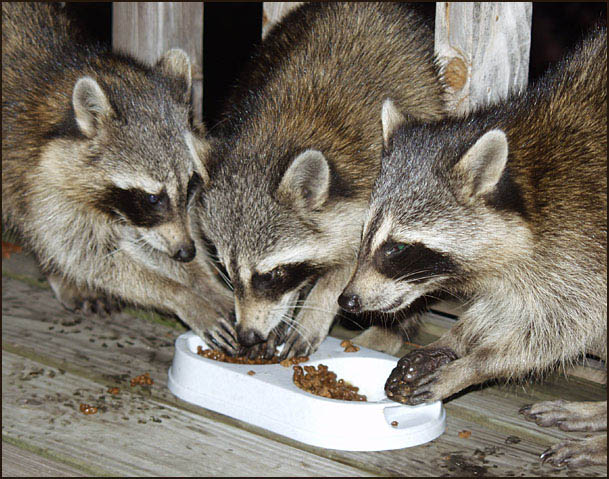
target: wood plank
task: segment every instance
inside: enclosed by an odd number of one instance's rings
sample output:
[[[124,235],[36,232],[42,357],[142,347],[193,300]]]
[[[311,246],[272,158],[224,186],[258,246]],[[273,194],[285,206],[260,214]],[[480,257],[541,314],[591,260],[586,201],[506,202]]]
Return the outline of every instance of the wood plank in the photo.
[[[192,94],[194,118],[198,121],[202,121],[203,77],[203,2],[113,2],[112,41],[114,50],[129,53],[144,62],[151,64],[156,62],[164,52],[172,48],[182,48],[189,56],[192,63]]]
[[[369,476],[369,473],[251,433],[246,431],[160,402],[137,390],[122,389],[118,395],[111,395],[103,385],[69,373],[64,373],[3,350],[3,400],[2,405],[3,435],[44,449],[50,454],[56,453],[75,466],[93,474],[176,476],[213,476],[218,475],[247,476],[324,476],[328,475]],[[97,414],[85,415],[78,410],[81,403],[99,406]]]
[[[469,111],[476,106],[506,98],[509,92],[518,91],[526,87],[528,79],[528,72],[531,30],[532,2],[436,2],[435,50],[441,65],[441,69],[449,89],[449,97],[450,109],[458,115]]]
[[[82,472],[70,466],[58,462],[35,453],[29,450],[20,448],[8,442],[2,441],[2,477],[84,477]]]
[[[494,448],[499,454],[490,454],[486,459],[493,474],[504,475],[526,471],[528,475],[559,474],[547,466],[540,468],[538,454],[558,439],[573,436],[561,431],[537,427],[526,422],[516,411],[522,404],[552,397],[556,391],[569,399],[585,396],[591,387],[585,382],[565,384],[559,382],[558,391],[548,390],[548,383],[516,392],[505,386],[470,392],[446,404],[448,422],[447,433],[430,444],[403,450],[368,453],[343,452],[313,448],[203,409],[188,405],[174,398],[166,388],[166,376],[173,352],[173,338],[179,333],[163,326],[120,315],[107,319],[80,318],[80,324],[72,324],[77,316],[63,311],[48,291],[8,278],[3,278],[3,349],[30,358],[48,366],[58,367],[103,385],[125,384],[124,373],[127,377],[149,371],[155,381],[151,398],[162,404],[194,412],[213,421],[227,424],[317,455],[382,475],[438,475],[442,465],[455,469],[453,456],[464,456],[466,464],[485,466],[475,449]],[[458,437],[458,432],[465,429],[473,432],[467,442]],[[517,435],[521,441],[516,445],[505,442],[510,435]],[[584,474],[599,474],[600,468],[584,468]]]
[[[290,11],[299,5],[305,2],[263,2],[262,36],[264,38],[270,29],[286,15]]]

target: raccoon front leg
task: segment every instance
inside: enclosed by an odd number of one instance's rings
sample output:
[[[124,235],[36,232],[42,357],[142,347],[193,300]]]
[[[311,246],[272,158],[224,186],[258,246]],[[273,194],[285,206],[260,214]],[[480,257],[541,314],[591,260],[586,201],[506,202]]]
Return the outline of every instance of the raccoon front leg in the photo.
[[[101,316],[106,316],[119,311],[124,307],[119,299],[104,294],[98,291],[93,291],[82,287],[78,287],[72,282],[60,275],[51,274],[46,277],[59,302],[67,309],[71,311],[80,311],[86,314],[97,314]]]
[[[343,267],[331,272],[320,278],[312,288],[301,309],[294,320],[294,325],[288,330],[281,356],[282,359],[298,356],[306,356],[316,351],[320,344],[327,336],[335,316],[339,309],[337,299],[348,280],[351,272],[351,268]]]
[[[154,307],[174,313],[202,338],[209,337],[218,338],[219,346],[229,349],[236,349],[238,345],[234,328],[227,318],[230,311],[227,300],[226,295],[218,295],[215,289],[204,282],[199,282],[196,289],[190,285],[186,285],[145,267],[125,255],[116,257],[103,271],[90,279],[94,286],[105,291],[109,294],[120,297],[130,302],[144,306]]]

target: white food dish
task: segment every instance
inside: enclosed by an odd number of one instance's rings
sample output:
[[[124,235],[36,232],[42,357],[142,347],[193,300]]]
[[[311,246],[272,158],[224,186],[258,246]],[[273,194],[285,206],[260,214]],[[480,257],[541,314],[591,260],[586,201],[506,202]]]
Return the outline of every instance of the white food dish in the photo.
[[[310,445],[331,449],[355,451],[374,451],[404,448],[423,444],[440,436],[445,430],[446,415],[441,402],[406,407],[386,398],[383,385],[396,363],[396,357],[361,347],[358,352],[345,353],[338,339],[328,337],[304,365],[324,364],[340,378],[360,388],[358,393],[367,395],[367,402],[335,400],[317,396],[300,389],[292,382],[293,370],[277,364],[267,365],[245,365],[226,363],[205,358],[196,353],[198,345],[208,350],[207,345],[191,331],[177,338],[173,363],[169,370],[168,387],[172,393],[183,400],[257,426]],[[249,375],[247,371],[254,371],[255,375]],[[398,426],[390,425],[397,420]]]

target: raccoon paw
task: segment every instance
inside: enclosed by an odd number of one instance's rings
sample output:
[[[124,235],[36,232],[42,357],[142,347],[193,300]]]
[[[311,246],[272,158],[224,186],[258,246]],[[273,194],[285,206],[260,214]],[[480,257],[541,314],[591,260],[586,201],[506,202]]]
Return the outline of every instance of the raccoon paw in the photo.
[[[535,422],[539,426],[548,427],[555,426],[564,431],[597,431],[606,429],[606,402],[571,402],[563,400],[556,400],[554,401],[546,401],[522,407],[519,411],[529,421]]]
[[[280,355],[281,360],[296,357],[308,356],[316,351],[324,338],[316,336],[312,338],[307,338],[303,336],[295,330],[291,330],[285,340],[283,349]]]
[[[270,359],[277,356],[277,347],[282,341],[283,335],[281,331],[273,330],[268,336],[267,340],[249,347],[242,346],[239,352],[239,356],[246,356],[250,359],[255,359],[259,358],[266,359]]]
[[[95,315],[105,316],[121,310],[125,305],[117,298],[83,288],[78,287],[73,283],[58,275],[49,275],[47,278],[50,285],[60,303],[67,309],[73,312],[81,312],[87,315]]]
[[[583,439],[584,440],[568,440],[555,444],[542,453],[540,456],[543,464],[547,463],[555,467],[565,467],[574,468],[592,465],[607,465],[607,441],[606,436],[597,436]]]
[[[237,339],[237,334],[232,321],[223,317],[219,317],[214,325],[203,332],[201,336],[210,347],[215,347],[227,354],[234,356],[238,354],[239,350],[239,343]]]
[[[437,349],[423,349],[412,351],[399,360],[386,382],[385,389],[388,398],[404,404],[414,405],[436,399],[430,388],[438,378],[437,369],[444,365],[457,359],[456,355],[451,349],[445,348]]]
[[[85,298],[84,297],[76,309],[87,315],[109,316],[114,313],[120,312],[124,306],[120,300],[105,296]]]

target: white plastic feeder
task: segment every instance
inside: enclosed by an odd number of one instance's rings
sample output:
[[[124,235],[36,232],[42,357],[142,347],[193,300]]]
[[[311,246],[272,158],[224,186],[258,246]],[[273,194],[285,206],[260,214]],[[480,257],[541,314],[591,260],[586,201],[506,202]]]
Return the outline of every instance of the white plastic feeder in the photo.
[[[340,378],[358,387],[359,393],[367,396],[367,402],[335,400],[317,396],[300,389],[292,382],[293,370],[277,364],[267,365],[246,365],[226,363],[205,358],[196,353],[198,345],[208,350],[207,345],[191,331],[177,337],[174,359],[169,371],[168,387],[172,393],[183,400],[305,443],[311,445],[331,449],[355,451],[374,451],[404,448],[423,444],[440,436],[445,430],[445,413],[441,402],[411,406],[401,405],[388,399],[384,392],[385,381],[396,364],[396,357],[361,347],[358,352],[345,353],[338,339],[328,337],[304,365],[324,364]]]

